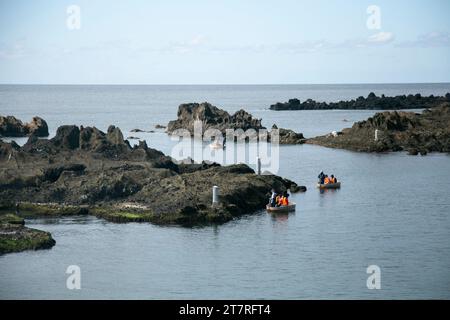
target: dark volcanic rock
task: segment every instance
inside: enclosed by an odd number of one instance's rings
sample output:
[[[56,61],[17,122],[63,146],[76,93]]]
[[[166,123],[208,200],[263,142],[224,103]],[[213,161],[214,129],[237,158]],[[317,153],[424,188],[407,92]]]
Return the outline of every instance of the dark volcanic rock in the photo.
[[[64,149],[68,149],[72,150],[78,148],[80,144],[80,130],[77,126],[73,125],[65,125],[58,128],[57,131],[56,136],[50,140],[54,146],[59,147]]]
[[[89,213],[115,222],[140,221],[147,221],[164,224],[173,223],[187,225],[225,222],[236,216],[263,209],[268,200],[270,189],[275,188],[279,193],[291,188],[292,193],[303,189],[293,182],[274,175],[256,175],[252,169],[245,165],[223,166],[213,163],[191,164],[178,164],[161,152],[148,147],[144,141],[133,147],[126,142],[118,128],[110,126],[107,133],[91,127],[62,126],[58,128],[56,136],[50,140],[33,137],[21,148],[17,145],[0,142],[0,208],[15,210],[15,203],[20,203],[18,210],[20,214],[28,216],[56,216],[72,214]],[[220,187],[220,205],[212,207],[212,188],[215,185]]]
[[[379,152],[407,150],[409,154],[414,155],[420,154],[424,155],[428,152],[450,152],[450,103],[444,103],[438,107],[426,110],[421,114],[410,112],[386,112],[378,113],[365,121],[357,122],[350,128],[342,130],[337,136],[329,135],[318,137],[307,140],[307,143],[316,144],[329,147],[340,148],[358,151],[371,152]],[[375,140],[375,131],[378,130],[378,140]]]
[[[306,142],[306,140],[303,135],[302,133],[297,133],[292,130],[288,129],[278,128],[275,124],[272,126],[272,130],[277,129],[278,129],[279,139],[279,144],[302,144]],[[272,133],[274,131],[271,131],[271,135]]]
[[[242,129],[244,130],[253,129],[257,130],[265,128],[261,125],[261,119],[256,119],[252,117],[253,116],[242,109],[231,115],[226,111],[218,108],[206,102],[200,104],[196,103],[183,104],[178,107],[177,120],[170,121],[167,127],[167,132],[172,133],[178,129],[187,129],[193,136],[194,130],[194,121],[198,120],[202,121],[202,128],[203,132],[211,128],[218,129],[224,134],[226,129]]]
[[[44,137],[49,135],[47,123],[42,118],[38,117],[33,117],[32,121],[28,123],[23,124],[20,120],[12,116],[0,116],[0,136],[11,137],[24,137],[30,135],[34,135],[38,137]]]
[[[445,102],[450,102],[450,93],[448,93],[444,96],[436,96],[423,97],[419,94],[406,96],[406,95],[391,97],[385,97],[383,94],[381,97],[377,97],[372,91],[367,98],[361,97],[352,100],[327,103],[325,102],[317,102],[311,99],[309,99],[303,102],[297,99],[291,99],[287,102],[283,103],[279,102],[270,106],[270,110],[318,110],[341,109],[354,109],[361,110],[365,109],[376,110],[389,110],[412,109],[418,109],[431,108],[439,105]]]
[[[81,150],[105,154],[105,156],[116,157],[123,154],[127,154],[131,149],[128,141],[124,140],[120,129],[110,125],[106,134],[100,130],[94,127],[80,127],[73,125],[66,125],[58,127],[55,137],[49,140],[39,139],[32,135],[22,149],[27,152],[56,154],[62,151]]]
[[[25,125],[29,134],[32,134],[39,137],[45,137],[49,135],[48,128],[46,121],[39,117],[33,117],[32,122],[28,123]]]
[[[0,140],[0,158],[9,157],[15,151],[16,151],[20,150],[20,146],[14,141],[13,141],[10,143],[2,142],[4,141]]]

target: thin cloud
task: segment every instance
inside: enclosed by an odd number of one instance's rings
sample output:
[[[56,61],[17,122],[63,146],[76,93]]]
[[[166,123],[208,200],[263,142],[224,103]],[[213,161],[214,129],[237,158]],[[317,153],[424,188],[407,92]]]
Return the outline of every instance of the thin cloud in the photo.
[[[17,59],[25,57],[29,55],[30,55],[30,50],[22,43],[24,42],[18,41],[20,42],[15,42],[11,45],[3,44],[0,45],[0,59]]]
[[[390,32],[380,32],[369,36],[367,41],[372,44],[383,44],[391,42],[394,40],[394,34]]]
[[[450,47],[450,32],[428,32],[430,33],[419,35],[415,40],[409,41],[404,41],[397,44],[397,47],[412,48],[422,48],[445,47]]]
[[[156,49],[156,51],[161,51],[171,53],[180,53],[182,54],[191,52],[204,48],[207,43],[207,37],[203,35],[200,34],[195,36],[191,39],[187,41],[170,43],[170,44],[164,46],[159,49]]]
[[[118,52],[130,55],[151,53],[162,54],[183,54],[199,52],[209,52],[219,54],[233,53],[262,54],[272,52],[288,54],[329,53],[344,52],[350,50],[358,50],[393,44],[393,48],[417,48],[450,47],[450,32],[432,32],[418,36],[415,40],[398,42],[392,32],[383,31],[371,35],[366,38],[357,38],[334,41],[323,40],[262,44],[235,44],[221,45],[210,42],[208,37],[202,34],[196,35],[185,41],[171,42],[164,44],[138,44],[126,39],[118,39],[106,41],[101,41],[95,44],[77,47],[48,47],[45,54],[72,55],[78,53]],[[5,60],[25,58],[38,53],[44,54],[42,50],[32,50],[24,45],[24,41],[16,41],[10,44],[0,44],[0,59]]]

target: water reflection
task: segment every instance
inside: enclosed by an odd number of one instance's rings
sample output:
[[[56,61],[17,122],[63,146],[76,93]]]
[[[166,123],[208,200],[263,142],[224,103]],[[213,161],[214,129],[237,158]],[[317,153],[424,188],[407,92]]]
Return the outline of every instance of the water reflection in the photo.
[[[272,222],[274,227],[287,226],[289,218],[293,218],[294,215],[295,217],[295,212],[291,212],[287,213],[268,213]]]
[[[321,195],[322,194],[332,193],[336,193],[341,189],[319,189]]]

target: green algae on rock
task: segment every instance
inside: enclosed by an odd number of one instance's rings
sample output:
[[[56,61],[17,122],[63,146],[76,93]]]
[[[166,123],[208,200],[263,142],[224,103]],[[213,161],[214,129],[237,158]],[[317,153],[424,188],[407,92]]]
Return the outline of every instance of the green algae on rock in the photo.
[[[52,237],[50,233],[43,231],[26,227],[24,225],[24,220],[16,215],[8,213],[0,214],[0,255],[3,254],[28,250],[48,249],[55,245],[55,241]]]

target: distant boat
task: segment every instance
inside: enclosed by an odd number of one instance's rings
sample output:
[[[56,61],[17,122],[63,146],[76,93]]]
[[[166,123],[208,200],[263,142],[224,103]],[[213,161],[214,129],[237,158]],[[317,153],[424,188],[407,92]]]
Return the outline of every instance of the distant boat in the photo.
[[[212,149],[223,149],[223,144],[216,140],[208,146]]]
[[[322,189],[339,189],[341,186],[341,182],[339,182],[335,183],[323,184],[317,183],[317,188]]]
[[[269,205],[266,206],[266,208],[267,212],[272,213],[284,213],[291,212],[296,210],[296,203],[292,202],[290,202],[287,206],[273,207],[272,207]]]

